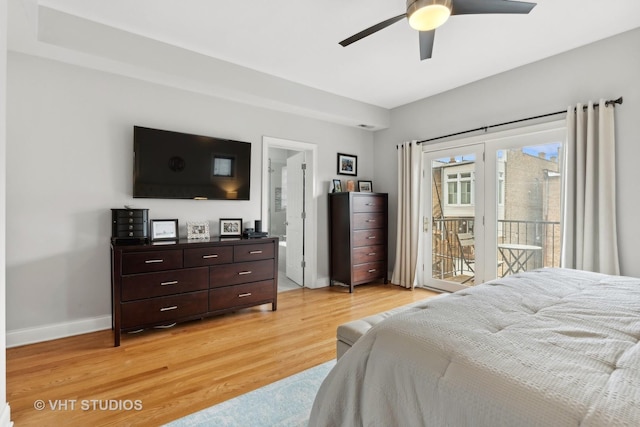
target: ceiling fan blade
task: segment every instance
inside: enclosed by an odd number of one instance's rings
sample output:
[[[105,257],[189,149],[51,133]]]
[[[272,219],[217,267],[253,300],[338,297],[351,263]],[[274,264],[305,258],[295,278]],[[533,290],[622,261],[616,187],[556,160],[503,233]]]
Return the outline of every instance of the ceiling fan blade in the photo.
[[[428,31],[419,31],[420,56],[420,60],[430,59],[432,56],[435,34],[435,29]]]
[[[536,5],[536,3],[502,0],[453,0],[452,10],[451,15],[477,14],[528,14]]]
[[[344,47],[345,47],[361,39],[366,37],[387,27],[397,22],[406,17],[406,13],[394,17],[386,20],[370,27],[338,43]]]

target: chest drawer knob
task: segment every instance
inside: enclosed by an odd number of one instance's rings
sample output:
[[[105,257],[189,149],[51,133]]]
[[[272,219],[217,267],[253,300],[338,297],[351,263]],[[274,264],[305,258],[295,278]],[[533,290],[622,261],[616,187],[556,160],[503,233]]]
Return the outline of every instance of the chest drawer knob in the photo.
[[[218,255],[216,254],[212,254],[208,255],[203,255],[202,258],[205,259],[209,259],[218,258]]]
[[[175,305],[173,306],[172,306],[160,308],[160,311],[163,312],[168,311],[175,310],[179,307]]]
[[[251,251],[248,253],[253,254],[261,254],[264,252],[261,250],[253,250],[255,251]]]
[[[368,271],[369,273],[373,273],[377,271],[376,269],[369,269]]]
[[[247,293],[243,293],[238,295],[239,298],[247,297],[252,295],[252,293],[248,292]]]
[[[252,274],[252,271],[242,271],[237,273],[239,274],[237,275],[245,275]]]
[[[146,265],[147,264],[161,263],[165,260],[161,259],[152,259],[150,260],[145,260]]]
[[[174,285],[178,284],[178,281],[176,280],[172,281],[162,282],[159,284],[162,286]]]
[[[372,252],[367,254],[369,255],[367,256],[375,256],[376,254],[376,252]]]

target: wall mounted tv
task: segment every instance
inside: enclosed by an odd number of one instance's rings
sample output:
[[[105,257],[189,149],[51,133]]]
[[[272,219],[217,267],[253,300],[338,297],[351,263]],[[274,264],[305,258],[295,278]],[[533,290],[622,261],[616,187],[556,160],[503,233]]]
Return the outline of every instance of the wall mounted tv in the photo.
[[[251,143],[142,127],[134,126],[133,198],[237,200],[249,200],[250,196]]]

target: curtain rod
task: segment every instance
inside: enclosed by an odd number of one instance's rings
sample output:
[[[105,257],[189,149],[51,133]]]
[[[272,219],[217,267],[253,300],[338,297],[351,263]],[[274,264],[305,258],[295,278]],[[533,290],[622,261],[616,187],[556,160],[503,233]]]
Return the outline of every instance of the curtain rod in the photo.
[[[423,140],[417,142],[417,144],[420,144],[437,140],[469,133],[480,131],[488,131],[488,129],[507,125],[536,119],[562,114],[566,113],[566,109],[562,111],[559,111],[535,116],[517,120],[481,127],[469,130],[454,133],[446,135]],[[622,96],[617,99],[613,100],[607,100],[605,103],[606,106],[618,104],[623,104],[623,98]],[[593,107],[598,107],[599,105],[597,102]],[[586,109],[587,105],[582,108]]]

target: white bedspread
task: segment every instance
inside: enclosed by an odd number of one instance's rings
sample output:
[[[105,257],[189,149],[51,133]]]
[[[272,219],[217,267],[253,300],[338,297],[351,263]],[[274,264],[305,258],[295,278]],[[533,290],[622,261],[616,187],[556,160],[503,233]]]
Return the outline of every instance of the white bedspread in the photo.
[[[611,276],[565,269],[543,269],[511,276],[424,303],[423,309],[393,316],[372,328],[339,361],[320,388],[311,413],[310,426],[454,426],[509,426],[640,426],[640,279]]]

